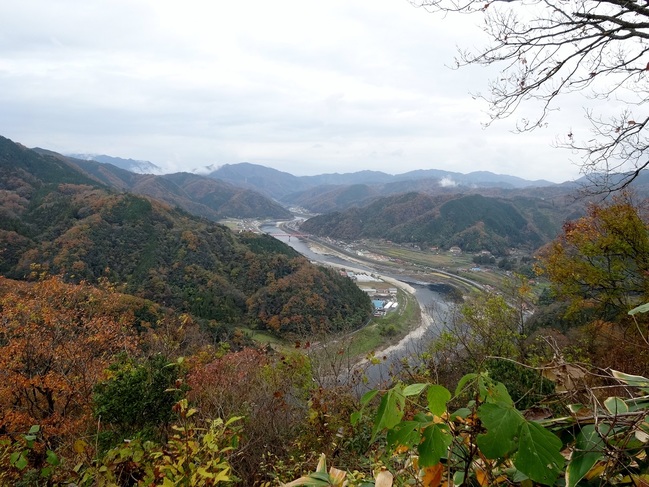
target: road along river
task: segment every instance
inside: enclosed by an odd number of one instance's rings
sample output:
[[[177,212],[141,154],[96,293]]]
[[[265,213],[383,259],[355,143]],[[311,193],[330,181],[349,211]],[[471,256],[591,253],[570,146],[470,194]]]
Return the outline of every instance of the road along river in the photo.
[[[310,247],[304,239],[286,236],[286,231],[280,228],[275,224],[264,224],[260,229],[287,244],[312,261],[326,265],[343,268],[353,272],[373,274],[415,296],[421,309],[421,320],[419,326],[412,330],[397,343],[374,353],[379,363],[370,363],[364,360],[357,365],[363,368],[368,380],[367,387],[374,388],[389,380],[391,372],[400,370],[404,360],[413,360],[416,355],[423,350],[428,343],[440,333],[441,321],[448,311],[450,306],[443,294],[435,290],[435,284],[422,282],[417,282],[406,276],[386,275],[369,266],[366,262],[352,260],[343,255],[331,255],[328,251],[320,252],[317,246]]]

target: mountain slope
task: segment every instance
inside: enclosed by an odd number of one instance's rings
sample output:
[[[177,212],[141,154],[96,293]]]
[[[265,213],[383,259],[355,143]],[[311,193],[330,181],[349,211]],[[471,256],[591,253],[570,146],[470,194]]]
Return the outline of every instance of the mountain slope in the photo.
[[[398,193],[417,191],[427,192],[432,194],[465,191],[491,190],[495,188],[504,189],[523,189],[556,186],[552,183],[544,180],[529,181],[516,177],[483,171],[466,174],[436,169],[418,170],[396,175],[392,175],[377,171],[364,171],[342,174],[326,174],[299,177],[262,166],[248,163],[224,165],[208,176],[227,181],[237,186],[254,189],[289,206],[299,205],[311,211],[320,212],[344,209],[351,206],[360,206],[368,203],[370,192],[373,196],[387,196]],[[357,191],[360,184],[369,187],[365,193]],[[340,194],[346,195],[339,199]],[[357,197],[352,197],[355,192]]]
[[[347,240],[366,238],[384,238],[403,243],[415,243],[421,246],[436,246],[447,248],[458,246],[467,251],[488,250],[497,254],[504,254],[512,247],[536,248],[555,236],[561,225],[560,214],[547,207],[542,200],[523,198],[513,200],[485,197],[481,195],[446,195],[434,197],[420,193],[409,193],[380,199],[362,208],[354,208],[346,211],[322,215],[309,219],[302,224],[301,229],[312,234]]]
[[[95,160],[66,159],[80,168],[87,174],[110,187],[120,190],[153,197],[184,209],[190,213],[216,221],[227,217],[242,218],[262,218],[285,219],[291,217],[291,213],[279,204],[251,190],[246,190],[212,178],[188,173],[180,173],[164,175],[136,174],[108,163],[100,163]],[[55,154],[47,151],[40,150],[41,153]]]
[[[294,192],[304,190],[313,186],[299,177],[264,166],[248,163],[241,163],[237,164],[226,164],[209,174],[210,177],[231,183],[239,187],[255,190],[269,197],[280,200],[281,197]]]
[[[34,270],[64,276],[68,281],[109,282],[126,292],[222,324],[267,328],[280,333],[310,331],[314,326],[332,329],[360,325],[370,311],[369,298],[348,279],[331,270],[315,267],[289,247],[266,235],[235,235],[224,226],[192,216],[182,210],[150,198],[112,191],[60,159],[22,148],[4,138],[0,140],[0,274],[17,279],[26,279]]]

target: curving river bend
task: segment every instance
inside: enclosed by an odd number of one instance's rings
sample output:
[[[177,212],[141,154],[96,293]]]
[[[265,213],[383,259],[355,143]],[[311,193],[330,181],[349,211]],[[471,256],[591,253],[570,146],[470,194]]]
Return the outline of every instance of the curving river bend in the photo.
[[[362,271],[381,275],[397,282],[400,287],[414,294],[420,306],[421,312],[421,321],[420,325],[395,344],[376,352],[376,356],[380,359],[380,363],[372,364],[364,362],[357,365],[364,367],[364,372],[368,379],[367,388],[376,387],[390,379],[390,372],[399,369],[404,359],[408,360],[423,350],[426,344],[438,335],[440,331],[439,316],[444,316],[449,308],[449,303],[441,293],[434,290],[434,284],[419,282],[414,282],[407,276],[387,275],[365,264],[331,255],[313,252],[305,242],[299,238],[286,236],[286,232],[275,224],[263,224],[260,229],[287,244],[312,261],[335,266],[340,266],[350,270]],[[430,314],[431,309],[435,309],[435,318]]]

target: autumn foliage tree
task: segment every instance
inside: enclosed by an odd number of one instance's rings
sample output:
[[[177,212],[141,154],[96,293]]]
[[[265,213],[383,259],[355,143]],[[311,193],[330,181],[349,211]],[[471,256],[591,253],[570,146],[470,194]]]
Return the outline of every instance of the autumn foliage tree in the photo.
[[[3,434],[14,435],[27,431],[31,425],[41,425],[45,439],[52,443],[58,443],[67,434],[77,434],[87,426],[86,422],[91,416],[91,404],[92,388],[118,351],[130,352],[136,348],[136,338],[132,331],[134,316],[119,303],[119,295],[102,291],[85,284],[67,285],[59,277],[51,277],[35,283],[27,283],[0,279],[0,429]]]
[[[560,236],[540,252],[543,270],[552,283],[559,296],[569,301],[572,310],[577,310],[586,307],[598,309],[600,317],[619,316],[649,298],[649,236],[647,224],[640,209],[634,205],[630,196],[624,193],[606,204],[593,204],[589,206],[587,215],[575,221],[567,222]]]
[[[649,233],[643,210],[634,205],[630,195],[622,194],[606,204],[594,204],[589,207],[587,215],[575,221],[566,223],[560,236],[540,252],[541,269],[550,280],[558,302],[563,303],[565,315],[573,325],[566,332],[572,347],[577,347],[581,353],[593,363],[603,367],[614,366],[635,373],[643,373],[649,363],[649,345],[646,316],[629,316],[628,311],[649,300]]]
[[[298,352],[275,354],[252,348],[246,348],[240,351],[227,354],[204,363],[195,363],[187,379],[189,389],[188,398],[205,418],[226,418],[234,416],[243,416],[243,430],[241,436],[241,452],[233,462],[235,470],[244,479],[244,485],[252,485],[253,478],[259,476],[261,459],[270,452],[279,457],[285,457],[305,423],[308,412],[307,401],[314,386],[308,357]]]

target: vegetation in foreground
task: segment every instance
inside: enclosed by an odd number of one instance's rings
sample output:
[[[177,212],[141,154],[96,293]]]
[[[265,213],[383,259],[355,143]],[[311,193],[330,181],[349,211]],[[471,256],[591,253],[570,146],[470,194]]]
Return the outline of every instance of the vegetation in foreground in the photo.
[[[215,342],[197,320],[144,299],[120,293],[115,286],[65,283],[60,277],[43,275],[36,282],[0,281],[2,311],[0,416],[0,479],[4,485],[322,485],[583,485],[642,485],[649,473],[645,452],[649,434],[647,403],[649,352],[645,263],[649,254],[645,220],[628,197],[593,207],[587,216],[566,226],[561,237],[544,251],[539,263],[553,283],[554,300],[563,309],[543,308],[561,319],[562,327],[551,327],[552,318],[523,319],[531,295],[526,278],[514,282],[507,293],[474,296],[445,317],[445,331],[415,365],[410,365],[381,390],[357,395],[363,381],[362,370],[340,361],[337,366],[350,372],[344,382],[300,348],[293,351],[249,348],[235,337],[228,344]],[[320,455],[336,468],[325,471]]]

